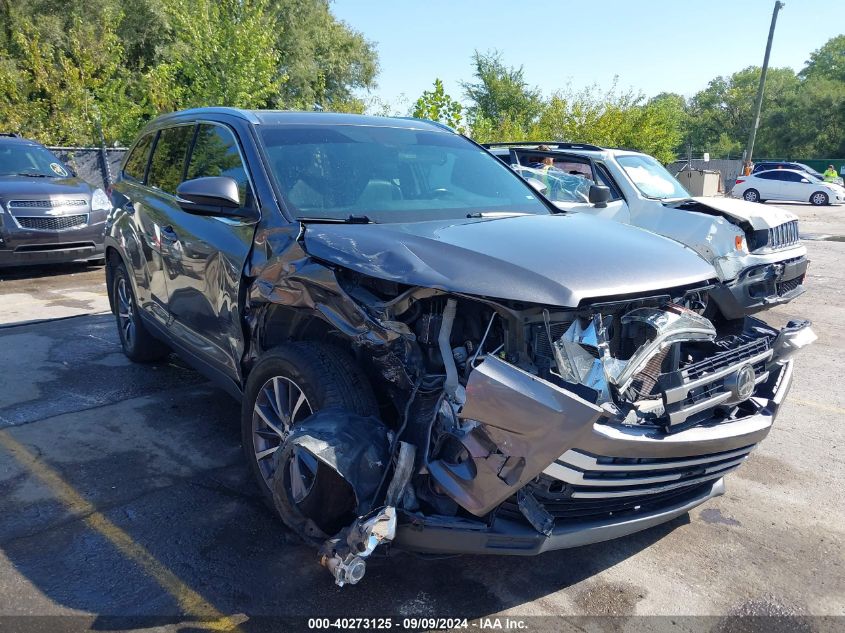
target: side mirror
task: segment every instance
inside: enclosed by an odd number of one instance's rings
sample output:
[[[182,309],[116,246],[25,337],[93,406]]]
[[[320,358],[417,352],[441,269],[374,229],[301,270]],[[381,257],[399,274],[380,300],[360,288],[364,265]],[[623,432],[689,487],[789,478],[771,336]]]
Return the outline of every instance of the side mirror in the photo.
[[[200,215],[246,218],[252,218],[256,216],[252,209],[241,208],[238,187],[235,180],[228,177],[219,176],[217,177],[201,177],[181,183],[176,190],[179,205],[185,212]]]
[[[547,193],[548,188],[546,184],[535,178],[528,177],[524,180],[533,188],[540,193],[544,195]]]
[[[593,204],[596,208],[603,208],[607,207],[607,203],[611,197],[610,189],[606,186],[600,185],[591,185],[589,189],[588,198],[589,203]]]
[[[801,180],[802,183],[808,183],[811,181],[807,180],[809,179],[803,178]]]

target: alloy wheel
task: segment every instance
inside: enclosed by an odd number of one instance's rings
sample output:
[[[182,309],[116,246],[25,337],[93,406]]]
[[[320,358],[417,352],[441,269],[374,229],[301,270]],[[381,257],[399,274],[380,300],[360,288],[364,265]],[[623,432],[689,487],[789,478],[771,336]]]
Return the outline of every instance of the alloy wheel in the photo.
[[[253,446],[255,459],[265,483],[269,486],[275,471],[274,453],[279,449],[293,426],[313,413],[311,406],[302,389],[292,379],[276,376],[266,381],[259,391],[253,409],[252,424]],[[295,496],[306,495],[309,479],[312,483],[317,466],[314,459],[305,451],[297,451],[297,458],[292,460],[290,464],[292,479],[300,483],[305,488],[294,491]]]
[[[826,198],[825,194],[821,193],[814,193],[812,200],[813,204],[820,206],[826,204]]]
[[[117,288],[118,310],[118,317],[120,328],[126,348],[131,348],[135,340],[135,331],[134,306],[132,298],[132,294],[125,277],[119,277]]]
[[[750,190],[745,193],[744,197],[746,201],[752,202],[756,202],[758,199],[758,195],[756,191],[752,190]]]

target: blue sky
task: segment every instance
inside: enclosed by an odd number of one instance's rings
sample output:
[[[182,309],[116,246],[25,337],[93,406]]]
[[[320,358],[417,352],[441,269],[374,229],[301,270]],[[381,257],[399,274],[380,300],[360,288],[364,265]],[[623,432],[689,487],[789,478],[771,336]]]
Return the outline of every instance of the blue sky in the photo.
[[[548,93],[569,87],[576,89],[595,83],[608,88],[617,74],[620,88],[633,88],[650,96],[666,90],[691,96],[717,75],[726,75],[750,65],[761,65],[774,0],[714,0],[694,2],[657,0],[615,0],[523,2],[496,0],[333,0],[333,13],[377,45],[381,67],[377,88],[370,94],[397,105],[404,114],[412,102],[440,76],[450,96],[463,99],[460,81],[471,79],[471,56],[474,50],[499,49],[508,65],[524,66],[527,81]],[[841,0],[788,0],[779,17],[770,64],[800,69],[812,51],[834,36],[845,32],[845,3]]]

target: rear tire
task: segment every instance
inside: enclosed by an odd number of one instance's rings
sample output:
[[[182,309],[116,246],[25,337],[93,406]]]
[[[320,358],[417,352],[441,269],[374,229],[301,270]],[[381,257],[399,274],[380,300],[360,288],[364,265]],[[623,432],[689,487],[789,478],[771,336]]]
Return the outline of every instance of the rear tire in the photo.
[[[751,188],[744,192],[743,197],[746,201],[753,202],[762,202],[760,199],[759,192],[755,189]]]
[[[125,355],[134,362],[150,362],[162,360],[168,356],[170,351],[166,345],[154,337],[147,329],[140,316],[132,284],[124,264],[120,262],[114,269],[112,280],[113,285],[114,309],[121,346]]]
[[[340,348],[324,343],[302,341],[292,343],[267,351],[261,356],[247,379],[241,413],[242,443],[247,463],[258,484],[265,502],[274,509],[271,485],[275,470],[274,454],[282,444],[292,427],[319,410],[331,407],[339,407],[363,416],[378,416],[378,405],[369,382],[350,355]]]
[[[810,203],[815,206],[824,206],[829,203],[829,199],[827,194],[821,191],[813,193],[810,197]]]

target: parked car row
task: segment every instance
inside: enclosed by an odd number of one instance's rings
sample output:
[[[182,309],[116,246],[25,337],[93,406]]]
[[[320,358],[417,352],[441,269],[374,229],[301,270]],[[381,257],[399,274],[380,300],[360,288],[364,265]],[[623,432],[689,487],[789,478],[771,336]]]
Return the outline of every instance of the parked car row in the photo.
[[[123,350],[134,361],[152,361],[175,351],[242,402],[241,425],[245,457],[266,500],[288,527],[318,550],[320,560],[340,585],[360,582],[375,548],[434,553],[532,554],[615,538],[670,520],[724,492],[724,480],[769,432],[790,386],[795,352],[815,338],[808,322],[798,320],[779,330],[752,316],[737,315],[720,293],[732,294],[747,311],[783,300],[802,283],[806,260],[792,216],[753,213],[740,201],[690,201],[652,158],[590,147],[496,148],[497,156],[437,123],[325,113],[286,113],[207,108],[161,116],[146,127],[128,153],[114,187],[105,238],[107,286]],[[758,292],[743,275],[760,269]],[[564,174],[532,165],[556,161]],[[712,253],[703,244],[702,231],[710,231]]]

